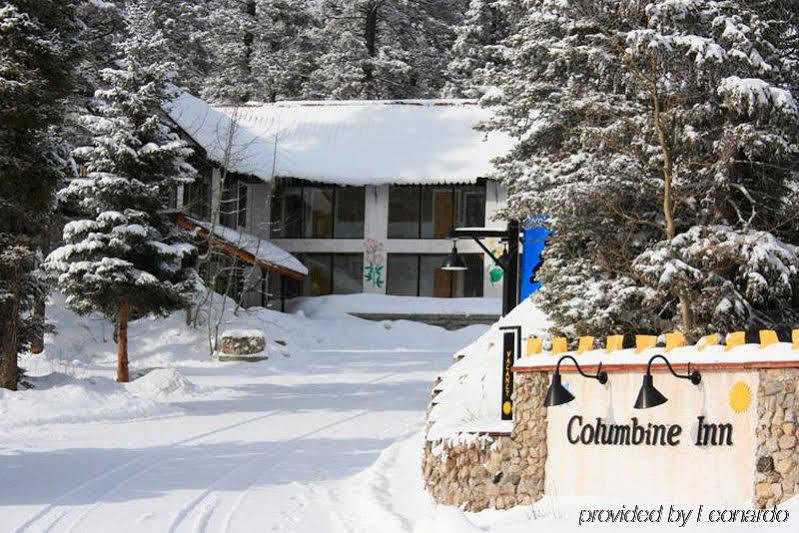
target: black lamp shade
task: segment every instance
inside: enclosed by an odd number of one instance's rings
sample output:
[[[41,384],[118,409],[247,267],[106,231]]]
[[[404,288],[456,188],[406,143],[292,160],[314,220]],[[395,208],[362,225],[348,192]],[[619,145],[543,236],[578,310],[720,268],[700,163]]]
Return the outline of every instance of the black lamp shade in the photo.
[[[454,243],[451,253],[447,257],[443,264],[442,263],[441,269],[447,271],[464,271],[468,269],[462,257],[458,253],[457,248]]]
[[[656,389],[653,384],[653,377],[650,373],[643,376],[643,382],[634,406],[637,409],[642,409],[654,407],[663,404],[667,402],[667,398]]]
[[[561,375],[559,372],[555,372],[553,376],[552,381],[547,391],[543,405],[546,407],[561,405],[569,402],[576,398],[561,384]]]

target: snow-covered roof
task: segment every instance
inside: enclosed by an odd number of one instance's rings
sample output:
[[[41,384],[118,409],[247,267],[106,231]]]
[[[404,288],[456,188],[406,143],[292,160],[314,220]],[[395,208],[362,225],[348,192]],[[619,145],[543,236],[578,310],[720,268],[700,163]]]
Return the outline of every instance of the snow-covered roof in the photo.
[[[251,256],[251,262],[276,270],[288,275],[295,273],[303,277],[308,275],[308,269],[295,256],[272,243],[251,234],[243,233],[218,224],[213,229],[215,239],[220,240],[231,248],[242,251]],[[178,223],[182,225],[187,222],[195,228],[207,232],[210,228],[210,224],[181,214],[178,219]]]
[[[492,170],[491,160],[507,152],[512,144],[510,137],[498,132],[484,133],[473,130],[476,124],[491,117],[491,112],[468,100],[346,101],[303,101],[268,104],[246,104],[238,107],[212,106],[189,94],[183,92],[167,109],[172,119],[206,151],[209,158],[233,171],[270,181],[275,177],[287,177],[349,185],[382,184],[473,183],[479,178],[488,176]]]

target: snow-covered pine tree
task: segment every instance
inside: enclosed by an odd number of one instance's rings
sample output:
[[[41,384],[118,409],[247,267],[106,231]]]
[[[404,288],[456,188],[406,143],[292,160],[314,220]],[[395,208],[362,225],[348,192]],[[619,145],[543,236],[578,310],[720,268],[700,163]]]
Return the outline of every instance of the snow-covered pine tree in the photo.
[[[64,119],[64,102],[73,87],[76,61],[80,51],[76,37],[81,27],[76,14],[77,0],[17,0],[0,3],[0,139],[0,387],[16,389],[18,377],[17,356],[19,350],[25,348],[42,326],[41,320],[29,314],[35,297],[45,290],[37,274],[40,240],[52,212],[54,192],[64,174],[63,162],[58,156],[60,150],[57,132]]]
[[[454,28],[465,10],[465,1],[437,0],[321,0],[318,17],[322,24],[318,40],[326,46],[318,62],[319,68],[312,73],[308,89],[315,97],[341,99],[377,99],[433,97],[439,94],[443,84],[443,76],[454,37]]]
[[[519,0],[471,0],[466,14],[455,30],[456,37],[450,52],[451,59],[444,74],[447,81],[442,91],[443,97],[466,98],[480,98],[486,89],[485,78],[490,79],[492,70],[496,64],[501,63],[504,49],[501,45],[513,32],[523,10]]]
[[[208,0],[171,0],[167,2],[160,0],[147,0],[139,3],[141,8],[152,11],[154,23],[152,30],[160,33],[160,37],[166,40],[166,44],[163,48],[166,56],[157,60],[170,62],[175,66],[176,75],[172,82],[193,92],[198,92],[203,83],[209,68],[209,54],[205,47],[207,42]]]
[[[623,2],[604,0],[592,2],[530,2],[519,33],[509,39],[509,63],[483,101],[498,111],[489,127],[501,128],[519,140],[512,152],[498,163],[498,173],[509,187],[509,215],[547,215],[554,231],[540,275],[545,285],[538,298],[562,332],[601,335],[615,332],[644,331],[657,332],[676,327],[693,338],[707,331],[794,324],[799,317],[799,261],[796,230],[798,114],[794,93],[797,65],[780,48],[782,39],[799,30],[770,16],[763,3],[700,0]]]
[[[59,200],[86,217],[66,224],[63,234],[65,244],[48,255],[45,266],[57,279],[57,286],[67,297],[67,304],[78,313],[100,312],[118,326],[118,381],[128,381],[127,328],[129,319],[151,314],[161,316],[187,306],[191,297],[194,271],[183,266],[194,248],[175,239],[181,235],[164,213],[165,204],[176,184],[192,180],[196,172],[186,161],[192,151],[169,126],[160,107],[169,95],[169,79],[174,69],[171,64],[153,62],[153,58],[163,57],[166,42],[153,27],[152,13],[135,2],[127,12],[128,38],[120,44],[122,58],[114,67],[103,70],[101,76],[108,86],[96,92],[95,114],[83,116],[84,125],[93,135],[91,145],[75,149],[74,157],[83,164],[83,177],[73,180],[59,194]]]
[[[304,88],[312,71],[316,68],[316,60],[320,43],[315,41],[317,22],[312,13],[308,0],[258,0],[256,8],[257,12],[257,28],[252,61],[253,74],[258,91],[258,99],[271,102],[283,99],[296,99],[305,97]]]
[[[209,0],[208,9],[206,41],[205,46],[208,51],[210,64],[201,92],[202,97],[210,101],[230,103],[244,102],[258,98],[258,89],[253,68],[253,58],[258,27],[257,8],[258,0]]]

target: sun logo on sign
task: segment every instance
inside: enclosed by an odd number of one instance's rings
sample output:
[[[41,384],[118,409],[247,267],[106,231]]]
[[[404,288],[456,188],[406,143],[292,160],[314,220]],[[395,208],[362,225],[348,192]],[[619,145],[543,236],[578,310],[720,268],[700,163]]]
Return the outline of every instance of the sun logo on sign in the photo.
[[[729,393],[729,403],[734,412],[739,413],[743,413],[750,408],[752,397],[751,389],[746,383],[739,381],[732,386]]]

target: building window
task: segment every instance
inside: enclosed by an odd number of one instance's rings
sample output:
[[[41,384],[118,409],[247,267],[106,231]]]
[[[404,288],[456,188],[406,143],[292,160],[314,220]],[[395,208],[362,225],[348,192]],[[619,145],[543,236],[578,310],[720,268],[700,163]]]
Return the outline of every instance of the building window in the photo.
[[[183,205],[187,212],[195,217],[206,221],[210,219],[211,191],[211,181],[209,175],[204,174],[197,176],[193,182],[184,186],[183,191]]]
[[[233,177],[229,176],[224,182],[220,204],[219,223],[223,226],[234,229],[241,227],[246,227],[246,220],[247,212],[246,208],[247,200],[247,185]]]
[[[485,220],[485,200],[486,196],[484,183],[472,186],[391,186],[389,192],[388,237],[393,239],[408,238],[419,239],[446,239],[454,227],[483,227]]]
[[[388,254],[387,267],[387,293],[393,295],[441,297],[445,298],[458,297],[483,297],[483,254],[462,254],[469,270],[459,273],[443,271],[440,267],[447,256],[443,254]]]
[[[306,184],[298,180],[292,180],[276,188],[272,202],[272,218],[271,235],[275,238],[307,238],[311,239],[334,238],[348,238],[359,239],[363,238],[365,209],[364,200],[364,187],[358,187]]]
[[[304,219],[304,227],[303,238],[331,238],[333,235],[333,214],[334,192],[333,187],[327,188],[305,187],[303,193]]]
[[[303,294],[307,296],[320,296],[332,294],[343,294],[360,293],[363,289],[363,254],[303,254],[297,256],[300,261],[308,267],[309,274],[304,283]]]

